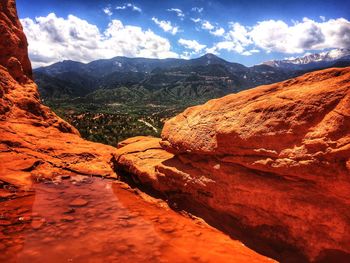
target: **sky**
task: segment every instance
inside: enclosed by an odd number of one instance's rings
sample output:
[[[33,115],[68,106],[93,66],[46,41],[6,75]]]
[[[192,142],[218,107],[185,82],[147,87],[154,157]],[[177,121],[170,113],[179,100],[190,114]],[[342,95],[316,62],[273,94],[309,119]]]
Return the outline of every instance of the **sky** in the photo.
[[[251,66],[268,60],[298,57],[311,53],[317,53],[336,48],[350,48],[350,0],[324,1],[308,0],[214,0],[210,1],[198,0],[135,0],[131,1],[111,0],[17,0],[18,13],[29,42],[29,54],[34,68],[65,60],[73,60],[86,63],[95,60],[119,56],[157,58],[195,58],[208,53],[213,53],[229,61]]]

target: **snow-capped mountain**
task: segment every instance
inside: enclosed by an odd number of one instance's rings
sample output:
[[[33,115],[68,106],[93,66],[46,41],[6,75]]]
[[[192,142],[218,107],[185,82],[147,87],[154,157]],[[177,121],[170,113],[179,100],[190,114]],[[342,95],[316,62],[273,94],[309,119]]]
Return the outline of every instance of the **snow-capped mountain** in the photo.
[[[285,59],[283,60],[273,60],[265,62],[263,64],[278,68],[289,70],[306,70],[319,67],[327,67],[336,62],[341,61],[350,61],[350,49],[334,49],[332,50],[313,54],[309,54],[302,57]]]

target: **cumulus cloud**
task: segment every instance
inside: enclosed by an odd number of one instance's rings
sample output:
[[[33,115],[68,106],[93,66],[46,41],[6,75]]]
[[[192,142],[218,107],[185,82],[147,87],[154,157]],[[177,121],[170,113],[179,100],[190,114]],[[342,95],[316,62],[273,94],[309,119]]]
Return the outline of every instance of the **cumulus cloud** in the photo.
[[[224,28],[220,27],[212,31],[210,31],[210,35],[211,34],[215,36],[222,36],[226,33],[225,32]]]
[[[258,53],[261,51],[256,49],[250,49],[252,50],[247,50],[241,53],[241,55],[248,56],[250,56],[254,54],[254,53]]]
[[[178,40],[178,43],[183,46],[187,49],[189,49],[196,53],[198,53],[202,51],[202,50],[207,46],[199,43],[195,40],[187,40],[182,38]]]
[[[297,22],[290,26],[281,20],[269,20],[260,22],[251,29],[248,33],[250,40],[257,46],[269,52],[277,52],[293,54],[294,53],[303,53],[308,50],[322,50],[328,48],[350,48],[350,22],[344,18],[332,19],[327,21],[319,22],[306,18],[304,18],[301,22]]]
[[[321,50],[333,48],[350,48],[350,22],[343,18],[326,20],[319,22],[306,18],[301,21],[294,21],[292,25],[289,25],[285,22],[281,20],[267,20],[259,22],[253,26],[245,26],[238,23],[230,23],[228,32],[223,35],[223,40],[213,45],[210,49],[215,51],[222,50],[232,51],[246,56],[254,54],[260,49],[268,52],[276,52],[290,54],[300,54],[308,51]]]
[[[175,26],[174,27],[170,21],[160,20],[155,17],[152,17],[152,21],[160,27],[164,32],[168,32],[174,35],[178,32],[179,28]]]
[[[181,9],[175,8],[171,8],[166,10],[170,12],[175,12],[177,16],[181,18],[182,20],[185,16],[185,15]]]
[[[209,21],[205,20],[203,21],[202,22],[202,29],[209,30],[213,30],[215,28],[214,25],[212,25]]]
[[[217,36],[219,37],[224,35],[225,33],[225,29],[219,26],[217,25],[219,24],[213,24],[207,20],[204,20],[200,18],[191,18],[191,20],[195,23],[200,25],[201,29],[207,30],[212,35]],[[199,30],[198,27],[197,30]]]
[[[210,48],[207,49],[207,52],[217,54],[219,51],[224,50],[241,54],[245,51],[243,47],[240,45],[238,45],[231,41],[222,41],[215,44]]]
[[[141,14],[142,10],[142,9],[135,5],[131,3],[125,3],[125,4],[120,6],[116,6],[116,8],[114,9],[119,10],[131,9],[133,11],[140,12]]]
[[[113,15],[112,8],[110,7],[107,7],[103,8],[103,11],[106,15],[111,16]]]
[[[34,67],[45,66],[63,60],[73,60],[83,62],[89,62],[93,60],[104,58],[110,58],[116,56],[141,57],[156,58],[179,57],[176,53],[172,52],[170,42],[165,38],[159,36],[150,30],[144,30],[140,27],[135,26],[125,25],[119,20],[112,20],[108,25],[105,31],[101,32],[97,26],[75,16],[70,15],[66,18],[57,17],[53,12],[45,17],[38,17],[34,19],[26,18],[21,20],[25,32],[29,43],[29,54]]]

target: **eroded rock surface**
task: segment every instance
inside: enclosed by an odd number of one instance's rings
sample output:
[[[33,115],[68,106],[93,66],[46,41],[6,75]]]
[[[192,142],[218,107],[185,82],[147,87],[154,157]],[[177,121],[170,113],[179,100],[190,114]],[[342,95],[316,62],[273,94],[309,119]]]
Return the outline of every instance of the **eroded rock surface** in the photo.
[[[118,262],[128,260],[136,262],[200,262],[272,262],[274,261],[253,251],[237,241],[210,227],[201,220],[195,220],[172,211],[164,204],[122,184],[114,184],[113,189],[117,198],[111,196],[112,183],[89,178],[93,176],[116,178],[115,163],[116,148],[86,141],[82,139],[76,129],[62,120],[49,109],[41,104],[35,83],[31,80],[31,69],[27,51],[27,43],[17,16],[14,0],[2,0],[0,4],[0,206],[0,259],[4,262],[33,261],[65,262],[70,261],[78,262],[97,261]],[[157,148],[162,155],[171,156],[160,148],[158,143]],[[147,142],[141,147],[146,148],[153,144]],[[153,167],[144,166],[145,173]],[[122,192],[127,189],[128,195]]]
[[[101,176],[116,177],[111,159],[115,148],[95,143],[88,142],[80,138],[78,131],[73,127],[58,117],[48,108],[41,104],[36,84],[31,79],[31,68],[27,50],[27,42],[20,23],[17,17],[15,2],[11,1],[1,1],[0,6],[0,107],[0,180],[4,183],[17,187],[30,188],[32,178],[49,178],[59,175],[63,176],[72,173]]]
[[[134,140],[130,139],[123,142],[117,156],[118,164],[142,182],[167,195],[169,199],[173,196],[177,200],[181,195],[184,203],[193,202],[192,208],[202,215],[206,216],[215,224],[246,241],[253,247],[284,261],[292,260],[346,262],[350,259],[350,68],[343,69],[330,69],[307,74],[301,77],[275,84],[257,88],[210,101],[206,104],[188,109],[166,123],[162,133],[162,140],[147,138]],[[264,241],[266,247],[255,241]],[[140,150],[138,145],[149,146]],[[163,152],[158,145],[162,145]]]

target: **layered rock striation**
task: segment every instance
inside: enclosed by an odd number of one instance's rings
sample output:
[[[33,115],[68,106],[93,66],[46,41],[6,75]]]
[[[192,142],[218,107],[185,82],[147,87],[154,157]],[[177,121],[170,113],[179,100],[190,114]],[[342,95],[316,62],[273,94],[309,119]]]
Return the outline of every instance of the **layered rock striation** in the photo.
[[[166,195],[166,198],[177,200],[187,206],[192,201],[191,208],[216,225],[240,238],[253,247],[283,261],[345,261],[350,259],[350,152],[350,68],[343,69],[330,69],[307,74],[301,77],[212,100],[201,106],[192,107],[165,123],[161,140],[152,138],[138,138],[126,140],[121,146],[117,155],[117,163],[141,182]]]

